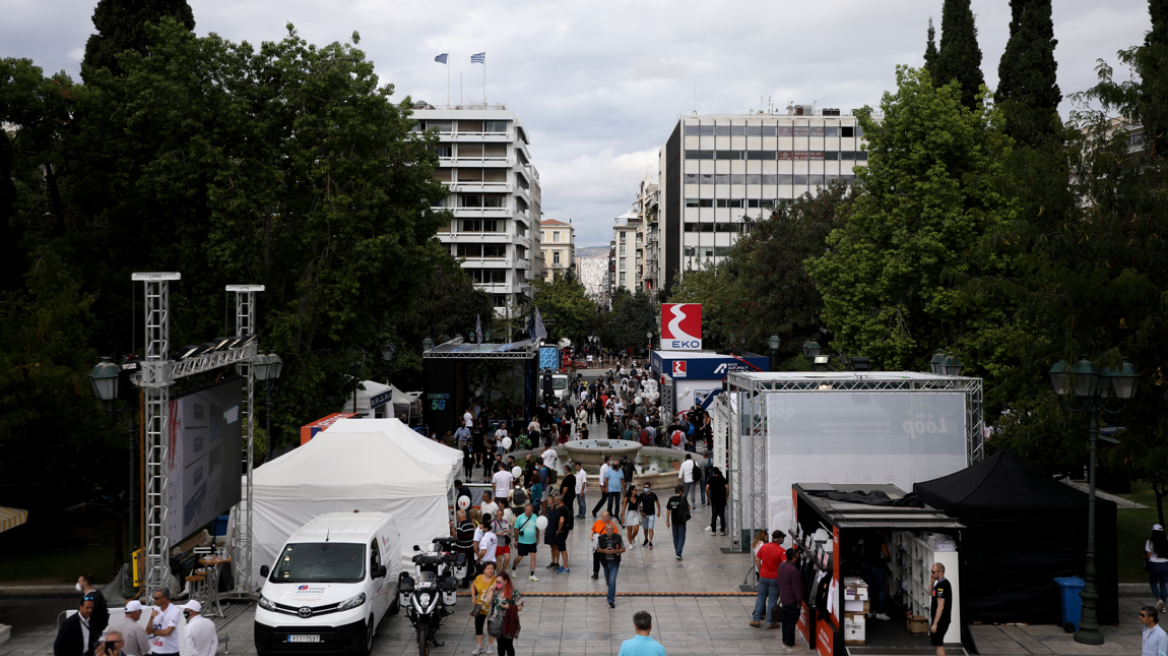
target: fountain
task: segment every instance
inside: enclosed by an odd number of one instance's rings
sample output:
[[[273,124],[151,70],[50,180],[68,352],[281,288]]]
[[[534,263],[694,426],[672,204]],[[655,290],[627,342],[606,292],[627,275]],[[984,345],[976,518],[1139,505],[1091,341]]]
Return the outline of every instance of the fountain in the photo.
[[[606,455],[618,459],[625,455],[631,460],[635,460],[642,447],[639,442],[626,440],[593,439],[570,441],[562,445],[573,461],[579,462],[586,466],[598,466],[602,464]]]

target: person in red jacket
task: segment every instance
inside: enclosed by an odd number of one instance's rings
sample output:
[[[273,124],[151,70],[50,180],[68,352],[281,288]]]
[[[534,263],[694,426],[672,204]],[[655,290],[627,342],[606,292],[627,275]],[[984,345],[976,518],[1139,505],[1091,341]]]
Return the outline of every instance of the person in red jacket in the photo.
[[[771,617],[773,608],[778,604],[780,593],[778,586],[778,568],[781,563],[786,560],[786,553],[781,545],[786,535],[778,529],[772,532],[772,540],[758,549],[757,558],[760,564],[758,591],[752,620],[749,625],[757,628],[761,627],[761,621],[765,616],[768,621],[768,629],[780,628],[779,617]]]

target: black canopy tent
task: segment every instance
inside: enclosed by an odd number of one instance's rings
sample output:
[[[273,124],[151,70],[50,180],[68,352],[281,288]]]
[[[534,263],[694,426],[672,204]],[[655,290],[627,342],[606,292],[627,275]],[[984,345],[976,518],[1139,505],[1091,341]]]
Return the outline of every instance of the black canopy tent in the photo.
[[[945,477],[913,485],[927,504],[944,511],[968,527],[962,534],[962,577],[965,584],[963,613],[967,621],[996,622],[1057,623],[1060,616],[1058,587],[1054,577],[1083,576],[1086,558],[1088,495],[1055,480],[1006,448],[968,468]],[[1099,595],[1097,611],[1100,624],[1118,623],[1118,588],[1116,503],[1096,498],[1096,583]]]

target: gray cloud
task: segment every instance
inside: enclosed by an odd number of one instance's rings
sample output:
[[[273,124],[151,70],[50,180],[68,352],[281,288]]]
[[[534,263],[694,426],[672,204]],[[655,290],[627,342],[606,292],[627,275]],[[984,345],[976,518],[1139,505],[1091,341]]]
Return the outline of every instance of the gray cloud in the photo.
[[[310,42],[346,41],[356,29],[383,82],[394,84],[396,97],[446,102],[446,68],[433,62],[434,55],[450,52],[451,97],[464,99],[482,98],[482,66],[469,64],[470,53],[487,52],[487,95],[490,102],[504,102],[525,121],[542,184],[545,216],[574,220],[580,244],[607,244],[613,217],[623,213],[678,116],[695,110],[704,113],[738,113],[793,101],[846,109],[878,104],[882,92],[894,86],[896,64],[920,66],[930,14],[940,29],[941,3],[904,0],[823,3],[651,1],[569,2],[431,2],[192,0],[199,35],[214,32],[232,40],[258,43],[282,38],[288,21]],[[1053,4],[1060,85],[1065,96],[1092,85],[1096,59],[1115,60],[1115,51],[1140,43],[1149,25],[1146,0],[1117,0],[1104,4],[1082,0],[1060,0]],[[64,70],[76,77],[85,40],[92,31],[93,0],[8,0],[0,30],[0,57],[30,57],[48,71]],[[1007,38],[1009,11],[1007,0],[974,0],[987,85],[996,87],[998,62]]]

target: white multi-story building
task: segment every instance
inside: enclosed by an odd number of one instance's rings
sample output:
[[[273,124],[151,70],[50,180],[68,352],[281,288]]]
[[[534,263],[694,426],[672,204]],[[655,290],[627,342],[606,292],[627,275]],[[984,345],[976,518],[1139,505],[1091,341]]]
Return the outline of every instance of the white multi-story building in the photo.
[[[511,317],[532,291],[532,280],[540,278],[539,257],[540,188],[538,172],[532,164],[527,135],[522,123],[513,112],[500,106],[483,106],[467,108],[438,108],[419,102],[415,105],[413,117],[419,121],[418,130],[436,128],[439,136],[438,151],[440,164],[434,175],[447,186],[450,193],[438,209],[450,210],[455,216],[449,225],[439,230],[438,237],[456,258],[476,286],[492,294],[496,314]]]
[[[550,282],[556,277],[565,275],[570,271],[576,280],[580,280],[576,257],[574,239],[574,227],[570,221],[566,223],[553,219],[543,219],[540,224],[541,229],[540,240],[543,259],[543,271],[542,280]]]
[[[609,299],[620,287],[632,292],[638,291],[638,267],[643,265],[643,247],[640,216],[635,209],[631,209],[623,215],[616,217],[613,230],[614,236],[610,243],[608,285],[607,290]]]
[[[853,180],[853,167],[867,162],[862,131],[855,114],[806,106],[790,106],[785,114],[696,115],[680,118],[659,154],[660,186],[659,200],[660,232],[659,286],[667,295],[676,275],[720,260],[748,225],[747,217],[762,218],[778,200],[791,199],[814,192],[836,179]]]

